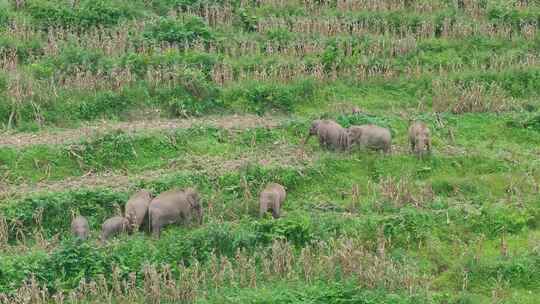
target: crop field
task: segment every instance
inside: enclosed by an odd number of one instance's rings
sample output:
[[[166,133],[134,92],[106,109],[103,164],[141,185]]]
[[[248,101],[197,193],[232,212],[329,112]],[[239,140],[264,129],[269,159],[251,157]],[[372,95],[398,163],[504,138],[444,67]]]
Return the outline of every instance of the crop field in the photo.
[[[0,0],[0,303],[352,303],[531,304],[540,302],[540,0],[527,0]],[[101,225],[107,218],[123,214],[127,198],[142,188],[156,195],[169,189],[195,187],[200,194],[204,213],[202,224],[170,225],[156,239],[146,230],[100,242]],[[314,119],[331,119],[346,127],[371,123],[390,129],[393,139],[389,154],[357,148],[343,152],[322,148],[315,137],[303,143]],[[259,217],[259,193],[270,182],[280,183],[288,190],[280,218]],[[421,159],[410,152],[408,129],[413,120],[425,121],[431,131],[433,153]],[[84,242],[72,236],[71,219],[79,214],[87,217],[92,233]]]

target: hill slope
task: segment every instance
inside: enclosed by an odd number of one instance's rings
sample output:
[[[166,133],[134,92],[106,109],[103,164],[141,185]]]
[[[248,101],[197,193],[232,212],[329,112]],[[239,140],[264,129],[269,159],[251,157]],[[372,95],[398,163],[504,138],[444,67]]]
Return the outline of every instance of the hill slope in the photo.
[[[540,289],[540,1],[307,0],[303,1],[154,0],[0,1],[0,303],[84,302],[307,303],[536,303]],[[205,213],[204,224],[168,227],[158,241],[144,232],[122,236],[104,245],[97,241],[102,221],[120,212],[131,194],[144,187],[156,194],[172,188],[194,186],[201,192]],[[303,145],[311,120],[319,118],[334,119],[344,126],[373,123],[390,128],[393,136],[392,154],[386,155],[357,149],[343,153],[325,151],[313,140]],[[280,182],[288,190],[282,219],[257,218],[259,192],[267,182]],[[425,121],[433,134],[433,156],[420,160],[409,153],[407,129],[413,119]],[[76,213],[87,217],[93,232],[90,241],[81,244],[70,237],[70,219]]]

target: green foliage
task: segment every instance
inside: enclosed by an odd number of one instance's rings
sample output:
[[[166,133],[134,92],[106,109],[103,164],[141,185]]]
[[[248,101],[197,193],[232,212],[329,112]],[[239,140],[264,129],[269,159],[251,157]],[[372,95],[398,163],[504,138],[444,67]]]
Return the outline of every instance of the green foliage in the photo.
[[[520,30],[523,26],[528,25],[532,25],[538,28],[540,25],[540,9],[537,7],[531,7],[530,9],[520,10],[514,7],[512,7],[506,3],[503,2],[491,7],[487,12],[488,17],[491,22],[495,24],[507,24],[511,26],[515,29]]]
[[[36,0],[31,0],[27,5],[27,9],[29,13],[39,25],[45,28],[53,26],[86,28],[96,26],[109,26],[117,24],[124,19],[129,19],[139,15],[133,6],[126,1],[82,0],[76,7],[71,7],[63,1],[57,0],[52,1]]]
[[[0,261],[0,293],[10,293],[20,286],[21,283],[32,275],[36,275],[38,279],[43,279],[42,275],[47,273],[46,262],[48,257],[47,253],[40,251],[33,251],[23,255],[3,255]]]
[[[101,53],[94,50],[83,49],[75,46],[66,46],[61,53],[56,56],[51,58],[47,58],[40,63],[33,63],[31,66],[37,78],[50,78],[54,72],[56,73],[61,72],[68,75],[74,75],[81,71],[89,71],[93,73],[109,71],[112,67],[112,61],[106,57]]]
[[[192,43],[195,41],[200,41],[207,42],[214,39],[214,35],[201,18],[192,16],[183,16],[182,19],[165,18],[163,17],[159,19],[145,30],[144,35],[145,38],[158,42],[165,42],[178,44],[181,47]]]
[[[270,31],[266,32],[267,39],[281,44],[285,45],[290,42],[293,38],[293,33],[291,33],[288,29],[284,28],[275,28],[277,29],[268,30]]]
[[[387,128],[389,128],[392,132],[392,126],[387,118],[374,115],[365,113],[357,113],[355,114],[347,114],[341,115],[337,118],[337,122],[344,127],[347,128],[353,125],[357,125],[372,124]]]
[[[317,281],[309,284],[293,285],[289,283],[285,286],[273,284],[269,286],[265,286],[256,288],[243,290],[233,289],[226,290],[224,294],[219,294],[206,300],[202,300],[201,303],[239,303],[262,304],[297,304],[304,303],[321,304],[330,303],[343,304],[347,303],[364,304],[380,303],[383,304],[408,304],[417,303],[419,304],[430,303],[429,300],[422,296],[411,295],[404,293],[392,293],[382,289],[369,290],[360,288],[354,281],[347,281],[338,283],[334,283],[321,281]]]
[[[199,115],[210,111],[217,108],[221,107],[221,101],[219,100],[220,90],[213,82],[207,80],[204,74],[200,70],[185,68],[178,80],[178,85],[172,88],[156,89],[155,93],[156,97],[157,103],[165,107],[172,116],[177,117],[184,117],[194,115]]]
[[[143,284],[146,264],[154,268],[169,263],[173,279],[204,273],[204,283],[180,280],[182,295],[197,292],[196,303],[489,303],[537,303],[539,289],[538,229],[540,224],[538,154],[540,71],[535,64],[540,47],[538,1],[373,1],[369,7],[359,7],[355,1],[119,0],[104,1],[26,0],[19,8],[14,1],[0,1],[0,123],[16,129],[2,134],[0,152],[0,293],[12,294],[33,277],[38,284],[69,295],[82,280],[104,279],[104,283],[114,288],[113,268],[122,279],[135,278],[136,302],[149,302],[149,284]],[[139,188],[149,189],[154,195],[173,188],[197,187],[205,212],[203,225],[169,225],[156,240],[146,231],[123,236],[104,244],[95,241],[103,220],[120,213],[128,198]],[[302,145],[313,117],[333,119],[345,127],[370,123],[389,128],[393,136],[392,154],[385,155],[356,150],[339,154],[321,149],[315,141]],[[192,128],[172,130],[153,129],[136,133],[112,132],[63,144],[27,144],[39,136],[56,138],[54,127],[67,128],[98,120],[132,120],[200,116]],[[503,113],[432,114],[434,96],[450,102],[468,97],[483,103],[490,96],[501,97],[512,105]],[[232,130],[209,126],[204,114],[266,114],[279,110],[279,116],[259,119],[282,122],[279,127]],[[270,182],[282,183],[288,191],[281,218],[257,217],[257,203],[261,189]],[[432,133],[433,154],[420,160],[409,153],[407,129],[409,117],[427,121]],[[82,242],[72,239],[69,226],[73,213],[87,216],[91,227],[90,240]],[[122,179],[103,189],[90,184],[104,172]],[[247,257],[255,270],[247,281],[239,271],[243,257]],[[286,242],[290,245],[285,256],[264,257]],[[350,262],[363,262],[362,254],[376,262],[351,268]],[[55,189],[48,193],[23,193],[35,189]],[[380,276],[377,284],[357,278]],[[45,133],[11,134],[18,131],[33,132],[45,127]],[[350,114],[354,105],[363,113]],[[122,302],[114,297],[102,302]],[[278,272],[283,265],[292,271]],[[295,263],[287,265],[289,254]]]
[[[258,19],[254,16],[249,14],[245,9],[241,8],[238,10],[238,14],[240,18],[240,22],[244,31],[251,32],[255,32],[257,29],[257,25]]]
[[[256,83],[252,82],[248,83],[240,89],[229,91],[224,98],[225,102],[231,101],[238,102],[247,107],[247,109],[258,114],[263,114],[271,109],[275,109],[287,112],[292,111],[294,107],[302,103],[306,103],[312,99],[315,92],[315,82],[309,79],[307,79],[297,83],[289,85],[273,83]]]
[[[10,237],[13,241],[19,229],[23,233],[30,233],[38,225],[43,229],[45,236],[50,237],[55,234],[60,233],[64,233],[69,230],[72,212],[77,213],[90,218],[89,223],[94,230],[100,227],[103,220],[115,213],[115,208],[122,207],[127,199],[126,194],[105,190],[97,191],[81,190],[79,191],[62,193],[51,195],[43,195],[25,199],[13,204],[5,204],[1,206],[0,210],[4,217],[13,223],[19,223],[9,231]],[[40,216],[39,224],[36,216]]]
[[[67,240],[62,243],[50,256],[47,262],[47,272],[43,274],[48,280],[49,287],[57,287],[69,289],[77,287],[82,279],[88,279],[95,278],[99,275],[103,275],[110,274],[111,269],[110,265],[106,265],[107,258],[102,250],[100,250],[88,242],[81,242],[77,240]]]
[[[1,10],[0,13],[0,26],[7,26],[9,24],[10,18],[9,12],[5,10]]]

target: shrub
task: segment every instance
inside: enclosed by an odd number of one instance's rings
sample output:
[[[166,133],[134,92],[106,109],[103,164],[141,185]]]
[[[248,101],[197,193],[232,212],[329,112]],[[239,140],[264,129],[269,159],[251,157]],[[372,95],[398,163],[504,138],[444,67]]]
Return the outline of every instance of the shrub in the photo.
[[[213,40],[214,36],[208,27],[201,18],[193,16],[184,16],[181,20],[163,17],[159,19],[153,24],[148,27],[143,34],[146,39],[155,41],[156,42],[165,42],[178,44],[179,46],[188,45],[197,40],[205,42]]]
[[[34,273],[39,281],[44,279],[42,275],[48,272],[46,265],[48,257],[47,253],[40,251],[34,251],[24,255],[19,254],[8,256],[3,254],[0,260],[0,293],[9,293],[13,291],[17,288]]]
[[[27,3],[28,11],[38,24],[45,28],[53,26],[86,28],[101,25],[105,26],[114,25],[120,22],[120,20],[134,17],[138,14],[133,7],[126,2],[120,1],[90,0],[82,0],[76,7],[70,7],[63,1],[54,1],[34,0]]]
[[[508,4],[507,6],[499,4],[488,9],[487,12],[488,19],[493,23],[498,24],[505,23],[511,26],[515,29],[519,30],[525,25],[530,24],[534,25],[540,29],[540,11],[536,7],[523,10],[519,10],[515,8],[511,8]]]
[[[277,28],[275,29],[271,29],[266,33],[267,39],[278,43],[282,45],[285,45],[290,42],[293,38],[293,33],[291,33],[288,29],[284,28]]]
[[[241,8],[238,10],[238,14],[240,18],[240,23],[243,29],[248,32],[255,32],[257,29],[257,17],[254,16],[249,14],[248,13],[245,9]]]
[[[353,125],[374,124],[379,126],[389,128],[394,134],[394,130],[392,130],[389,120],[387,118],[369,114],[365,113],[357,113],[355,114],[351,114],[341,115],[337,118],[337,122],[343,126],[343,127],[347,128]]]
[[[99,52],[93,50],[83,49],[79,47],[71,46],[67,46],[62,49],[61,53],[54,57],[45,58],[41,63],[37,63],[31,64],[35,75],[39,78],[47,78],[52,75],[52,71],[56,72],[60,72],[66,75],[73,75],[80,71],[90,71],[94,73],[99,71],[104,72],[109,71],[113,65],[112,61]]]
[[[221,106],[219,98],[220,91],[215,84],[207,80],[203,73],[200,70],[185,68],[179,78],[178,82],[175,87],[159,89],[156,90],[156,99],[158,104],[164,105],[172,116],[179,117],[186,117],[190,115],[199,115]]]
[[[99,275],[109,274],[111,270],[110,263],[106,263],[106,258],[103,254],[103,251],[97,248],[89,242],[81,242],[78,240],[66,240],[58,247],[53,251],[49,258],[47,265],[47,272],[43,273],[47,278],[46,282],[53,291],[58,287],[67,289],[71,289],[77,287],[82,279],[95,279]]]
[[[0,26],[2,26],[3,27],[8,25],[10,20],[10,16],[6,10],[0,10]]]
[[[36,197],[28,198],[12,204],[4,204],[0,210],[4,217],[11,223],[20,223],[16,226],[24,233],[31,233],[35,227],[42,229],[46,237],[50,237],[55,234],[68,231],[71,220],[71,211],[77,212],[85,216],[89,216],[90,225],[94,228],[98,228],[105,218],[113,214],[116,206],[122,206],[127,199],[127,195],[122,193],[116,193],[102,189],[98,191],[80,190],[82,191],[62,193],[51,195],[41,195]],[[10,239],[13,240],[17,232],[15,228],[10,231]],[[35,215],[41,211],[41,218],[39,223],[36,223]]]
[[[118,115],[128,110],[133,106],[135,102],[139,102],[139,95],[134,95],[136,91],[131,88],[127,88],[120,92],[106,91],[99,92],[95,95],[85,96],[87,97],[78,103],[77,115],[79,119],[87,120],[91,120],[99,118],[111,118],[118,117]]]
[[[259,83],[251,82],[233,90],[224,99],[234,102],[241,102],[248,110],[259,114],[263,114],[272,109],[279,110],[287,112],[292,111],[296,104],[303,103],[313,98],[315,87],[315,81],[308,79],[291,84],[267,83]]]

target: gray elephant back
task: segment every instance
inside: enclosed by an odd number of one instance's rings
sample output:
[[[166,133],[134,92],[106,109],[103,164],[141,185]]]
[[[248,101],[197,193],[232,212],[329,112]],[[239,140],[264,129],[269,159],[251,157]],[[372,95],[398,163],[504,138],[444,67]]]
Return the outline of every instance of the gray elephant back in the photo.
[[[265,196],[269,198],[274,199],[280,204],[282,203],[285,198],[286,194],[285,188],[281,185],[277,183],[269,183],[261,193],[261,199],[264,199]]]
[[[101,238],[102,240],[106,240],[111,237],[117,235],[126,231],[128,227],[129,223],[128,220],[124,217],[120,216],[116,216],[106,220],[102,225],[102,229]]]
[[[376,125],[370,124],[366,124],[368,125],[353,126],[349,128],[349,133],[351,136],[353,142],[363,147],[378,150],[382,150],[388,152],[391,147],[391,133],[389,129],[385,128]]]
[[[337,122],[329,120],[323,120],[319,127],[319,137],[334,148],[347,149],[349,145],[349,137],[346,129],[341,126]]]
[[[72,220],[71,227],[72,232],[74,236],[78,237],[83,240],[87,238],[89,234],[89,226],[88,222],[86,218],[82,216],[77,216]]]
[[[140,190],[131,197],[126,204],[125,212],[125,216],[129,221],[131,226],[140,226],[143,222],[145,218],[148,211],[148,208],[152,199],[151,192],[144,190]]]
[[[425,123],[419,121],[415,121],[417,122],[412,123],[409,129],[409,138],[413,152],[417,154],[422,154],[426,152],[429,152],[431,144],[430,141],[430,131],[428,127]]]

